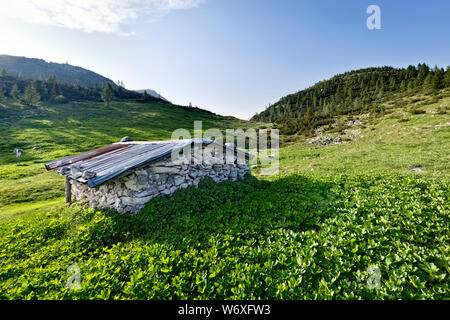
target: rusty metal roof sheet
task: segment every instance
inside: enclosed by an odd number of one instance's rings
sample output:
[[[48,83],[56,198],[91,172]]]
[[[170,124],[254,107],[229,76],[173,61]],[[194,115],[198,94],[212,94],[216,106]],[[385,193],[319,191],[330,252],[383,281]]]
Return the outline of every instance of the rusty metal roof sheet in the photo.
[[[171,154],[175,150],[180,150],[186,146],[195,143],[201,143],[207,145],[213,143],[232,149],[239,154],[248,158],[252,157],[250,154],[214,141],[205,139],[188,139],[184,140],[152,141],[132,141],[116,143],[92,150],[45,163],[46,170],[54,170],[62,175],[82,182],[86,182],[91,187],[96,187],[109,180],[128,174],[134,169]],[[94,177],[83,177],[84,172],[94,173]]]

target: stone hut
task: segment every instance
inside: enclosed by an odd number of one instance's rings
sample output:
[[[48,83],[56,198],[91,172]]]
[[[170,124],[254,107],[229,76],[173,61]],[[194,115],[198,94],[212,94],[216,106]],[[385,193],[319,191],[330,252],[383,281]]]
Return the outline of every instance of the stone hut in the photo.
[[[250,174],[249,160],[251,155],[237,149],[233,146],[225,145],[210,140],[202,139],[175,140],[165,141],[134,141],[126,136],[120,142],[61,159],[45,163],[46,170],[53,170],[66,177],[66,202],[70,202],[73,196],[77,201],[88,201],[91,207],[102,208],[112,208],[121,213],[136,213],[146,205],[152,198],[163,195],[172,195],[176,190],[193,186],[197,186],[202,178],[209,177],[217,182],[242,179],[245,175]]]

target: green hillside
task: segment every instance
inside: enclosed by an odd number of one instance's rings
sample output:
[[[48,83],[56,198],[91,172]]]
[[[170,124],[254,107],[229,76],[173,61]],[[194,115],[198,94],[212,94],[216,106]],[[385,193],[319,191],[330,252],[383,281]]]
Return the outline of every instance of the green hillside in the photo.
[[[0,73],[0,101],[6,102],[6,98],[12,98],[13,101],[17,100],[26,105],[37,105],[41,102],[45,102],[55,104],[60,104],[77,101],[91,101],[98,102],[104,100],[104,91],[106,90],[110,93],[111,99],[134,100],[140,102],[156,101],[169,103],[168,101],[149,95],[125,89],[123,86],[107,83],[101,86],[89,87],[81,86],[60,81],[55,75],[51,75],[48,79],[39,80],[13,76],[7,73]]]
[[[450,89],[425,90],[417,86],[409,90],[386,93],[359,109],[341,114],[329,114],[324,122],[316,121],[307,132],[297,129],[282,135],[279,176],[261,177],[257,167],[245,181],[216,184],[206,180],[199,187],[177,191],[173,197],[154,199],[136,216],[121,215],[111,210],[94,210],[82,203],[68,206],[63,203],[63,178],[52,172],[45,172],[43,162],[117,141],[126,134],[137,140],[168,139],[175,128],[192,129],[194,120],[203,120],[203,128],[259,127],[259,123],[221,117],[205,111],[156,102],[113,101],[109,108],[104,103],[83,101],[57,105],[47,102],[29,107],[8,96],[0,106],[0,129],[4,138],[0,145],[0,299],[441,299],[449,297],[450,209]],[[67,289],[68,268],[73,265],[80,267],[81,289]],[[374,266],[379,269],[379,287],[372,283]],[[18,147],[25,150],[19,162],[11,151]],[[278,121],[273,125],[281,127],[288,122]]]
[[[278,126],[286,134],[298,133],[309,134],[317,127],[321,125],[331,123],[334,117],[343,115],[370,112],[378,112],[377,107],[385,101],[395,99],[395,95],[400,93],[407,94],[418,92],[429,93],[450,86],[450,66],[445,69],[436,67],[432,69],[425,64],[420,64],[416,67],[411,65],[407,68],[398,69],[390,67],[371,68],[356,70],[337,75],[330,79],[319,82],[306,89],[284,97],[260,113],[255,115],[251,120],[266,122],[277,122]]]
[[[100,87],[107,83],[114,84],[113,81],[92,71],[79,67],[67,64],[48,62],[44,61],[46,60],[6,55],[0,55],[0,70],[4,70],[12,76],[19,76],[25,78],[35,79],[39,80],[46,79],[53,75],[60,81],[65,83],[74,84],[79,86],[92,87],[98,86]]]

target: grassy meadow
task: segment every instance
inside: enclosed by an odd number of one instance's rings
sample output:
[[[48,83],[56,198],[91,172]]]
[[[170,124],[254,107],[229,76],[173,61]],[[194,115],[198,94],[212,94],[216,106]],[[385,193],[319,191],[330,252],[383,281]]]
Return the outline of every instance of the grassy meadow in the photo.
[[[280,155],[281,171],[286,172],[313,172],[333,174],[340,173],[377,173],[382,172],[408,174],[414,174],[413,169],[420,168],[419,175],[437,179],[450,179],[450,92],[446,91],[432,98],[423,94],[400,96],[396,100],[387,102],[382,105],[385,111],[381,114],[368,115],[350,115],[342,117],[338,126],[327,131],[330,136],[343,136],[343,143],[324,146],[315,146],[307,143],[307,139],[289,138],[294,142],[287,142],[285,147],[281,149]],[[357,120],[363,121],[361,125],[349,127],[345,123]],[[354,138],[348,138],[349,134],[346,130],[356,133]]]
[[[139,103],[126,101],[114,102],[108,108],[103,103],[89,102],[70,103],[56,106],[44,105],[37,107],[25,106],[11,99],[4,103],[0,103],[0,130],[3,139],[0,143],[0,220],[32,211],[40,210],[49,205],[63,204],[64,188],[63,178],[51,172],[46,172],[42,163],[89,150],[119,141],[123,136],[129,136],[136,140],[159,140],[170,139],[173,131],[179,128],[188,129],[193,134],[194,119],[202,121],[204,129],[211,128],[221,129],[239,127],[245,128],[249,126],[248,122],[229,117],[221,117],[208,112],[192,108],[184,108],[163,103]],[[24,150],[19,162],[13,152],[16,147]],[[42,145],[36,150],[32,150],[35,145]]]
[[[198,187],[177,191],[173,197],[154,199],[136,216],[119,215],[115,211],[90,209],[84,203],[67,206],[63,203],[63,179],[54,173],[44,171],[43,162],[117,141],[126,134],[137,140],[168,139],[175,128],[192,129],[194,120],[203,120],[204,127],[228,128],[257,126],[257,124],[163,104],[150,103],[144,104],[115,101],[109,109],[99,103],[74,103],[58,106],[25,107],[10,101],[1,105],[0,128],[3,139],[0,144],[0,299],[392,299],[441,299],[450,297],[449,279],[450,235],[449,231],[450,175],[450,95],[447,90],[434,95],[405,94],[384,102],[380,114],[346,115],[334,126],[323,128],[323,133],[342,137],[343,143],[324,146],[311,145],[308,138],[297,136],[284,137],[280,155],[280,175],[262,178],[255,169],[254,176],[240,182],[215,184],[207,179]],[[74,264],[80,269],[81,289],[69,289],[66,285],[70,275],[67,270]],[[19,164],[12,151],[17,146],[25,150]],[[346,123],[361,118],[362,124],[349,127]],[[42,148],[32,150],[35,144],[41,144]],[[374,265],[380,273],[372,273]]]

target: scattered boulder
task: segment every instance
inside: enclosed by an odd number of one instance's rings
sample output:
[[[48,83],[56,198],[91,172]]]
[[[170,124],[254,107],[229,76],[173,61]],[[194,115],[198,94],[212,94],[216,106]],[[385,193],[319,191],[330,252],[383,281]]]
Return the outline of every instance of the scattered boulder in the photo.
[[[334,144],[338,144],[343,142],[342,138],[340,137],[336,137],[320,135],[310,139],[309,142],[311,144],[324,146]]]
[[[19,148],[15,148],[13,151],[13,152],[16,156],[17,158],[21,158],[20,157],[23,152],[23,150]]]
[[[348,122],[347,125],[347,126],[352,127],[350,126],[355,126],[362,125],[363,123],[363,122],[359,120],[356,120],[352,121],[352,120]]]

